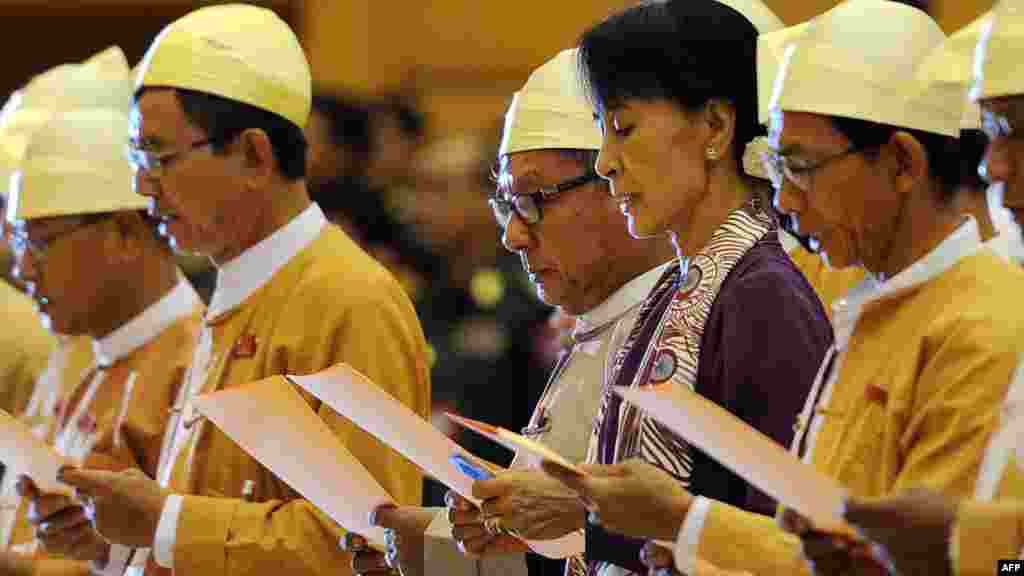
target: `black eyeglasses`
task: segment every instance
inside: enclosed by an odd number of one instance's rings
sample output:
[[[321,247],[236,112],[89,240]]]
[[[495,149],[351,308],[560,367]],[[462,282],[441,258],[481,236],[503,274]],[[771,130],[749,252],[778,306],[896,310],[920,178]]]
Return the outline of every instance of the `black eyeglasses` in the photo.
[[[790,181],[798,188],[806,192],[810,192],[813,186],[813,178],[816,173],[828,165],[849,156],[863,152],[865,147],[852,146],[844,151],[837,153],[812,164],[804,165],[795,165],[791,158],[781,155],[774,151],[766,154],[763,159],[765,167],[770,179],[777,188],[782,186],[783,178]]]
[[[174,162],[194,151],[205,147],[230,141],[237,134],[231,134],[206,138],[189,144],[182,150],[174,151],[158,155],[156,152],[147,149],[137,142],[130,142],[126,147],[126,154],[130,163],[135,170],[145,172],[151,176],[156,177],[162,176]]]
[[[533,192],[513,195],[504,195],[500,192],[489,199],[489,203],[494,213],[495,219],[502,228],[506,228],[514,213],[520,217],[526,225],[534,225],[542,219],[542,204],[553,199],[562,193],[599,180],[600,176],[592,172],[548,187],[542,187]]]

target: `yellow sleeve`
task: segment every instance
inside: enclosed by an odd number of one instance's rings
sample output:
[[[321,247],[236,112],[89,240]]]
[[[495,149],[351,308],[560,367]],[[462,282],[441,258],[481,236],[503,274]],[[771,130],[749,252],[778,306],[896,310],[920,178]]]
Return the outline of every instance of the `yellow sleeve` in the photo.
[[[697,557],[721,569],[729,571],[749,571],[761,576],[791,576],[810,575],[803,557],[800,540],[795,536],[784,531],[778,526],[774,518],[749,512],[713,500],[708,510],[700,536],[700,541],[696,552]]]
[[[185,496],[178,517],[174,550],[174,569],[176,576],[253,574],[270,569],[283,574],[298,575],[333,574],[343,576],[350,574],[350,557],[338,548],[344,531],[326,515],[303,499],[250,503],[234,499]],[[303,304],[292,308],[283,331],[288,331],[304,344],[289,353],[288,374],[315,373],[341,361],[350,364],[422,416],[427,417],[430,393],[423,335],[410,302],[395,281],[379,282],[378,290],[355,297],[349,305],[326,301],[329,296],[319,293],[296,299]],[[423,476],[417,467],[322,404],[317,413],[355,456],[400,504],[421,505]]]
[[[916,381],[916,398],[912,405],[900,443],[904,456],[901,468],[888,494],[923,486],[951,496],[971,497],[989,440],[999,421],[999,412],[1018,364],[1019,356],[1016,343],[993,341],[984,320],[973,322],[961,322],[938,346]]]
[[[350,574],[349,557],[339,550],[340,530],[333,521],[305,500],[280,501],[249,503],[236,499],[184,496],[176,530],[177,538],[174,550],[174,571],[175,575],[240,574],[256,574],[272,571],[276,574],[334,574],[343,576]]]
[[[951,539],[951,558],[954,576],[987,576],[996,573],[997,561],[1018,558],[1024,545],[1024,501],[982,503],[975,501],[965,501],[960,506],[956,523]]]

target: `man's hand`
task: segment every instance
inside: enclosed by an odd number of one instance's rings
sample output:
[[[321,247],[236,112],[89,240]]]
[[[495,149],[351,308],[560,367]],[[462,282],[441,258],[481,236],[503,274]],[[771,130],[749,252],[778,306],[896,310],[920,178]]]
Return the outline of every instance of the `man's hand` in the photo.
[[[482,514],[478,508],[454,492],[450,491],[445,496],[447,508],[448,519],[452,526],[452,534],[463,554],[471,558],[478,558],[497,555],[505,555],[517,553],[525,553],[529,551],[529,547],[520,539],[505,535],[493,535],[484,527]]]
[[[578,495],[539,470],[523,469],[504,472],[493,479],[474,482],[472,495],[482,501],[481,511],[484,517],[500,517],[502,526],[528,540],[553,540],[584,528],[586,510]]]
[[[561,482],[581,497],[593,520],[599,520],[601,525],[609,531],[637,538],[668,541],[675,541],[693,501],[693,496],[685,490],[680,482],[659,468],[638,460],[630,460],[623,463],[608,466],[594,465],[581,465],[587,476],[580,476],[553,463],[545,461],[542,465],[545,472]]]
[[[949,557],[949,542],[959,503],[929,490],[915,490],[905,494],[872,501],[852,499],[847,502],[845,519],[862,531],[865,537],[883,546],[888,557],[899,574],[909,575],[924,574],[931,576],[948,576],[951,572]]]
[[[402,576],[422,576],[426,574],[424,564],[424,533],[434,518],[435,512],[424,508],[416,507],[397,507],[387,506],[376,509],[370,523],[387,529],[387,553],[382,553],[368,547],[366,540],[360,535],[348,534],[343,542],[343,548],[353,554],[352,567],[357,576],[376,576],[388,573],[389,567],[398,570]]]
[[[89,511],[93,526],[106,540],[130,547],[152,547],[160,517],[167,498],[171,493],[137,469],[118,472],[65,468],[60,471],[59,480],[74,487],[79,497]]]
[[[19,495],[27,501],[27,519],[44,550],[51,555],[83,561],[89,561],[105,559],[108,553],[109,545],[93,528],[83,507],[66,495],[42,493],[31,479],[23,476],[18,479],[17,488]]]
[[[0,551],[0,576],[34,576],[35,572],[34,561],[32,557],[7,550]]]

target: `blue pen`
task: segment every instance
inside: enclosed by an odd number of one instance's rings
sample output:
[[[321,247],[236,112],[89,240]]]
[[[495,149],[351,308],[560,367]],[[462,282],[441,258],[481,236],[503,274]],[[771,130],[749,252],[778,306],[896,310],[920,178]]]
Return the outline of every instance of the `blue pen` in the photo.
[[[455,454],[449,457],[450,463],[457,467],[461,472],[472,479],[477,481],[484,480],[489,480],[494,478],[494,474],[482,467],[470,462],[467,458],[460,454]]]

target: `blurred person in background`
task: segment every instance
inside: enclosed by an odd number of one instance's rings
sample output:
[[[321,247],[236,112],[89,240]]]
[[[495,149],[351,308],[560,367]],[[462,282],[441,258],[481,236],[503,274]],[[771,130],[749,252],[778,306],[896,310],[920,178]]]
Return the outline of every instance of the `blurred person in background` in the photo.
[[[551,309],[536,299],[517,257],[502,249],[499,230],[486,200],[493,189],[491,161],[498,144],[493,132],[456,135],[426,144],[417,154],[413,170],[415,184],[401,212],[419,241],[435,255],[438,262],[416,306],[431,350],[434,415],[445,409],[516,431],[528,422],[531,408],[541,394],[551,367],[536,351],[535,340],[544,327]],[[510,453],[476,434],[451,431],[461,443],[476,455],[503,466],[510,464]],[[430,504],[440,504],[443,491],[439,487],[431,493]],[[443,417],[434,419],[438,425],[448,426]]]
[[[396,217],[391,197],[399,187],[390,188],[387,179],[370,179],[368,172],[377,142],[374,129],[376,115],[381,114],[379,104],[345,95],[320,91],[314,94],[312,111],[305,133],[309,146],[307,183],[312,200],[318,204],[331,222],[340,226],[371,255],[396,276],[414,301],[421,297],[426,278],[435,264],[435,257],[417,243],[410,231]],[[406,165],[402,182],[407,181],[410,167]],[[402,154],[408,164],[412,159]]]
[[[26,408],[36,381],[45,368],[48,358],[56,343],[53,335],[49,334],[40,322],[31,299],[19,290],[9,277],[13,268],[13,256],[7,240],[7,228],[5,222],[0,222],[0,267],[3,271],[3,276],[0,280],[0,316],[5,320],[5,326],[0,332],[0,409],[12,415],[18,415]],[[0,218],[5,210],[6,197],[0,194]],[[4,468],[0,464],[0,478]]]

